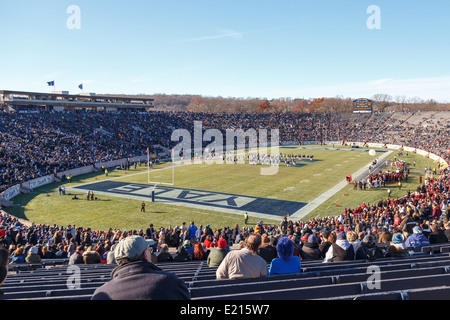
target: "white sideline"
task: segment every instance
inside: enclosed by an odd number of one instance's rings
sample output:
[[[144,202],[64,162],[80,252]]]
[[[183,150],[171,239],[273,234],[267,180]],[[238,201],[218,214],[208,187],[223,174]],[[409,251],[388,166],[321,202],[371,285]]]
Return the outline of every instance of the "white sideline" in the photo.
[[[346,186],[348,185],[348,181],[344,180],[322,194],[313,200],[305,206],[290,216],[291,219],[296,220],[300,220],[326,201]],[[364,174],[364,172],[368,170],[367,167],[372,164],[370,163],[351,175],[356,178]],[[393,151],[388,151],[379,157],[379,161],[389,156]]]

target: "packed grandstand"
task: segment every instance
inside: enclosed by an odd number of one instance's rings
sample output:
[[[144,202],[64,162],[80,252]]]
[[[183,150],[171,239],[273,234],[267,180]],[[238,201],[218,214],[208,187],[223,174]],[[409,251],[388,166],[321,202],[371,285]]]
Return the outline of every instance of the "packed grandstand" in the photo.
[[[293,221],[286,218],[277,225],[258,225],[237,229],[225,227],[219,230],[196,227],[199,232],[185,234],[182,229],[161,231],[150,228],[125,232],[117,230],[92,230],[87,226],[80,227],[45,225],[27,226],[5,212],[0,213],[0,243],[9,252],[9,275],[0,289],[4,292],[0,299],[90,299],[97,288],[109,281],[110,272],[116,267],[114,260],[108,257],[118,243],[131,235],[138,235],[153,242],[154,263],[164,270],[177,274],[189,286],[190,299],[378,299],[450,298],[448,269],[450,242],[450,171],[446,165],[441,165],[436,174],[426,179],[421,187],[397,199],[390,199],[367,206],[357,203],[338,216],[301,221]],[[20,183],[66,170],[102,162],[144,155],[150,144],[152,153],[163,153],[175,145],[169,138],[174,128],[193,128],[194,121],[202,121],[204,129],[215,128],[224,131],[229,128],[280,128],[280,143],[300,144],[307,142],[359,143],[363,146],[369,143],[377,143],[385,147],[391,144],[422,150],[441,158],[442,164],[450,162],[450,112],[376,112],[369,114],[336,113],[310,114],[282,113],[230,114],[152,111],[145,115],[78,111],[74,112],[2,113],[0,117],[0,193]],[[294,244],[294,255],[301,257],[301,273],[223,280],[217,277],[218,265],[211,265],[207,255],[225,238],[227,250],[235,250],[246,246],[246,239],[256,232],[263,238],[259,253],[266,261],[269,270],[271,262],[276,256],[277,241],[284,237],[290,238]],[[80,288],[67,288],[67,264],[75,263],[74,255],[82,269],[82,284]],[[368,266],[377,266],[383,280],[383,290],[375,290],[366,284]],[[330,257],[330,246],[345,240],[353,247],[354,255],[348,259],[335,253]],[[406,242],[409,237],[419,233],[424,236],[423,243],[416,245]],[[174,259],[161,260],[166,247],[175,248]],[[50,285],[46,279],[53,279]]]

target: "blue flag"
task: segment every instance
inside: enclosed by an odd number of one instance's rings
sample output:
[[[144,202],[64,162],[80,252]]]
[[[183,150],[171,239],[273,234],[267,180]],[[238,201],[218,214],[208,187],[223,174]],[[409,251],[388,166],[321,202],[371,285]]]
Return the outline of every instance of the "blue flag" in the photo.
[[[55,81],[49,81],[51,82],[47,82],[49,86],[54,86],[55,85]]]
[[[77,87],[80,87],[78,88],[82,90],[83,88],[83,84],[81,84]]]

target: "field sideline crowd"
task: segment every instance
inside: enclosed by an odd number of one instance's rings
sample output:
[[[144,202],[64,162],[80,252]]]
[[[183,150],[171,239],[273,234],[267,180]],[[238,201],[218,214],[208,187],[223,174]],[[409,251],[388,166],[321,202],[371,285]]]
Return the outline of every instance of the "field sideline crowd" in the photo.
[[[131,236],[139,236],[147,240],[147,245],[151,248],[147,258],[154,263],[173,261],[206,260],[209,266],[218,267],[217,278],[252,277],[277,273],[279,269],[289,270],[300,266],[300,260],[314,259],[326,262],[360,259],[375,259],[388,256],[408,256],[412,247],[446,243],[450,241],[450,169],[441,167],[436,174],[425,179],[418,189],[398,199],[387,198],[371,205],[361,204],[353,208],[345,208],[340,216],[319,218],[306,221],[291,221],[287,216],[277,225],[266,225],[261,221],[256,225],[227,226],[214,230],[209,225],[197,226],[194,221],[174,227],[155,227],[151,224],[139,230],[96,230],[83,226],[32,225],[27,227],[5,212],[0,211],[0,246],[7,250],[10,263],[38,263],[44,259],[69,258],[69,264],[87,263],[117,263],[117,246]],[[390,137],[374,129],[372,133],[354,124],[351,119],[340,118],[332,123],[328,115],[270,114],[242,115],[235,114],[155,113],[148,117],[134,116],[78,113],[0,115],[0,183],[2,188],[43,175],[100,161],[111,160],[143,154],[149,143],[170,147],[170,128],[191,127],[194,120],[202,120],[205,128],[226,128],[280,127],[280,141],[302,141],[319,140],[324,136],[333,141],[365,141],[388,142]],[[399,126],[396,134],[409,139],[403,144],[435,152],[446,160],[450,160],[450,138],[448,131],[437,136],[433,128],[428,136],[426,129],[420,129],[420,138],[411,134],[409,126]],[[257,267],[259,262],[253,261],[255,268],[237,269],[242,274],[231,274],[227,268],[229,258],[231,246],[249,249],[264,261],[265,267]],[[284,257],[287,251],[288,256],[298,257],[298,261],[278,265],[274,263]]]

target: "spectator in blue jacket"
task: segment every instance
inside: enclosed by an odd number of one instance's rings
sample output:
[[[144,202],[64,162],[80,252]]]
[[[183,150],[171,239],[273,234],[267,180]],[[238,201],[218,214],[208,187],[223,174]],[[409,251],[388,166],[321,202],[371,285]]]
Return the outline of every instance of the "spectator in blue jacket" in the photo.
[[[277,250],[279,258],[273,259],[270,265],[269,271],[269,275],[282,274],[297,273],[301,273],[301,262],[299,257],[293,255],[294,249],[294,244],[290,238],[286,237],[282,237],[277,244]]]
[[[188,227],[189,237],[190,239],[194,239],[198,238],[196,236],[196,232],[198,228],[195,226],[194,221],[191,221],[189,228]]]
[[[405,247],[424,246],[430,244],[429,239],[422,233],[422,229],[418,226],[417,226],[413,228],[413,234],[412,234],[406,239],[405,244],[404,242]]]

